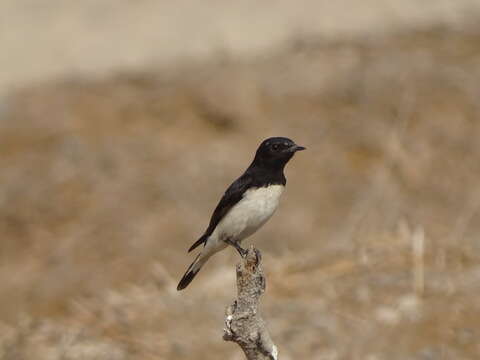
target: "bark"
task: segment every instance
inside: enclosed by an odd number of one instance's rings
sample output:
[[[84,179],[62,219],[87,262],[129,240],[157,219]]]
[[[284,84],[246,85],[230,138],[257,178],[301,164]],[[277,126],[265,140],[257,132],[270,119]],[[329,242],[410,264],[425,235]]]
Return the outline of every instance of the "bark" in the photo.
[[[237,264],[236,270],[237,280],[237,299],[226,310],[225,326],[223,340],[236,342],[242,349],[246,356],[247,360],[261,360],[265,359],[278,360],[278,353],[277,348],[271,339],[265,323],[260,314],[259,309],[259,299],[265,290],[265,280],[261,263],[261,253],[252,246],[248,250],[247,254],[241,263]]]

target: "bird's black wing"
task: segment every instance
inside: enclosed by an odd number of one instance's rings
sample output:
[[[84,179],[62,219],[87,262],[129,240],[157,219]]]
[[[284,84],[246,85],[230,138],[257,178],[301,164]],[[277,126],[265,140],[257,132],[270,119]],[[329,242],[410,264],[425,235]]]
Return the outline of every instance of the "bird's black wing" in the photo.
[[[204,234],[189,248],[188,253],[201,244],[206,242],[208,238],[213,232],[218,224],[234,205],[238,203],[241,199],[246,190],[248,190],[252,185],[253,179],[251,175],[246,172],[229,186],[225,193],[216,207],[213,213],[208,227]]]

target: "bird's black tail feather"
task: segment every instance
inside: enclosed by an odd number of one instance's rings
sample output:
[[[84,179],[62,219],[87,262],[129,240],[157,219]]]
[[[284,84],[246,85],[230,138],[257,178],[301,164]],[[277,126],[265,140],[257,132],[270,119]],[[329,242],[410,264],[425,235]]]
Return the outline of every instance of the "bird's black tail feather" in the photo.
[[[177,287],[178,291],[182,290],[187,287],[194,278],[199,271],[200,271],[201,267],[204,263],[200,257],[201,254],[199,254],[192,263],[187,270],[180,281]]]
[[[203,236],[198,239],[189,249],[188,252],[190,252],[203,243],[206,243],[208,236],[203,235]]]

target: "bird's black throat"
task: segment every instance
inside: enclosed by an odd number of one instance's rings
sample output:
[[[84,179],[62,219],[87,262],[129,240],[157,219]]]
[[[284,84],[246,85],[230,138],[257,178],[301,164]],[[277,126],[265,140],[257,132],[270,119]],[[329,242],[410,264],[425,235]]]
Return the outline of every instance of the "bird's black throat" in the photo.
[[[286,185],[286,179],[284,173],[284,168],[287,162],[283,163],[277,161],[275,162],[255,161],[255,159],[245,172],[252,176],[252,186],[257,187],[266,187],[270,185]]]

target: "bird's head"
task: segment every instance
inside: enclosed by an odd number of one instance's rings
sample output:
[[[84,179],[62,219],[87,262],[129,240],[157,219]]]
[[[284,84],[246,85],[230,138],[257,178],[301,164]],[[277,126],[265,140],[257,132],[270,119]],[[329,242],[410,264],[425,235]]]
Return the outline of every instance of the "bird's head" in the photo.
[[[275,167],[283,167],[293,156],[297,151],[305,150],[305,147],[297,145],[291,139],[283,137],[273,137],[267,139],[262,142],[257,150],[254,161],[255,165],[263,165]]]

